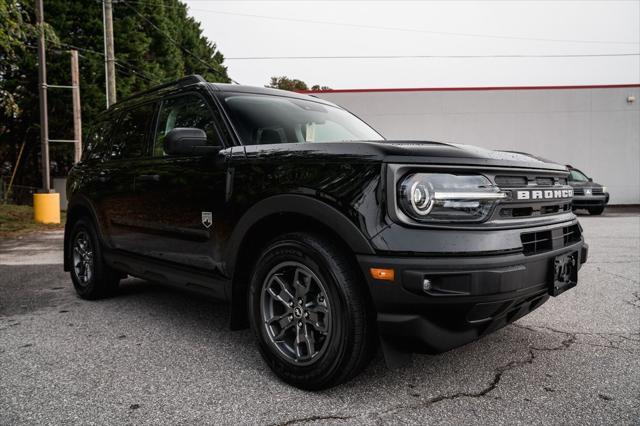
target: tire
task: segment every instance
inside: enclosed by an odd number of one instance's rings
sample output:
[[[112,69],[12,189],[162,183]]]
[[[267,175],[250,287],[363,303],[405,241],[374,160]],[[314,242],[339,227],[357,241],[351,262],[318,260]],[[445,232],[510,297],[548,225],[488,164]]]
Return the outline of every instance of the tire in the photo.
[[[598,207],[592,207],[588,208],[589,214],[592,215],[600,215],[604,212],[605,208],[604,206],[600,206]]]
[[[310,233],[289,233],[274,240],[263,250],[256,264],[250,284],[249,299],[250,322],[263,358],[279,378],[288,383],[301,389],[316,390],[328,388],[344,382],[358,374],[368,363],[376,351],[376,338],[373,307],[356,265],[350,259],[349,254],[329,239]],[[295,276],[302,285],[294,286]],[[289,289],[288,293],[284,291],[284,285]]]
[[[102,248],[93,224],[89,219],[81,218],[74,224],[70,234],[68,252],[70,263],[70,274],[75,289],[80,298],[91,300],[99,299],[112,295],[117,290],[121,275],[104,263]]]

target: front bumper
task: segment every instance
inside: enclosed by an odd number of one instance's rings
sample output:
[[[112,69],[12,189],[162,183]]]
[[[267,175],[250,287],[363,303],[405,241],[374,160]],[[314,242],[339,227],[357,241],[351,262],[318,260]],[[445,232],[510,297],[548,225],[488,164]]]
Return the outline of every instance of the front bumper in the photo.
[[[527,256],[522,253],[486,256],[420,257],[358,256],[359,263],[366,277],[377,313],[378,332],[384,341],[399,349],[413,352],[440,353],[475,340],[516,320],[542,305],[549,297],[550,284],[553,274],[553,259],[562,254],[577,253],[577,269],[587,260],[588,246],[581,237],[577,242],[561,248]],[[392,268],[396,272],[393,282],[373,279],[369,272],[370,268]],[[424,279],[429,279],[430,289],[424,290]]]
[[[578,208],[599,207],[603,207],[608,203],[610,194],[606,193],[602,195],[583,196],[577,195],[573,197],[572,203],[574,209]]]

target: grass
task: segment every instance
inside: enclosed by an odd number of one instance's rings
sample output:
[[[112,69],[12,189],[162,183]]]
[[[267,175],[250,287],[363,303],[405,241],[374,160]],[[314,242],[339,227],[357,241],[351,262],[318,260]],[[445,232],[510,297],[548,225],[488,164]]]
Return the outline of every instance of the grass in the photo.
[[[61,224],[46,224],[36,223],[33,218],[33,208],[30,206],[26,206],[7,204],[0,204],[0,238],[6,238],[17,237],[28,233],[41,231],[63,229],[66,218],[66,212],[61,212]]]

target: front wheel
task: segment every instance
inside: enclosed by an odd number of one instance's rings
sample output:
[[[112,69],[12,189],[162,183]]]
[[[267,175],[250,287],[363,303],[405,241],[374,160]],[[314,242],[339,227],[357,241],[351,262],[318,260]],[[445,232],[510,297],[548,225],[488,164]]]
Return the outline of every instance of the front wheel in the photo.
[[[108,296],[116,291],[120,278],[120,274],[108,266],[103,259],[101,246],[92,222],[84,218],[77,221],[73,226],[69,240],[68,254],[71,267],[70,273],[75,290],[81,298],[92,300]]]
[[[588,208],[589,214],[592,215],[601,215],[604,211],[605,207],[603,206],[599,206],[597,207],[592,207]]]
[[[331,387],[350,379],[365,367],[375,351],[375,333],[373,323],[373,311],[359,273],[342,249],[330,240],[317,235],[304,233],[290,233],[271,242],[262,253],[255,268],[249,292],[250,320],[262,355],[271,368],[281,379],[299,388],[313,390]]]

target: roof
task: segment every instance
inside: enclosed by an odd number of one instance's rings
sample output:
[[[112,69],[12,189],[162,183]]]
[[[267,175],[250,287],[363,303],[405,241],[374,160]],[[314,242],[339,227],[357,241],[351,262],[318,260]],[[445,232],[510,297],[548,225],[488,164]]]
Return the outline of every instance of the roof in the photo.
[[[307,100],[312,100],[323,104],[334,105],[334,104],[326,100],[312,96],[316,92],[296,92],[277,89],[272,88],[251,86],[225,83],[208,83],[217,90],[228,92],[250,93],[255,94],[262,94],[288,97]],[[314,99],[309,99],[311,97]]]
[[[322,99],[306,94],[270,88],[250,86],[226,83],[208,83],[202,76],[194,74],[179,79],[154,86],[146,90],[135,93],[128,97],[120,100],[112,105],[115,109],[130,102],[142,98],[146,95],[162,91],[171,90],[190,86],[198,84],[206,84],[218,91],[274,95],[314,101],[320,103],[328,105],[335,105],[327,100]]]

